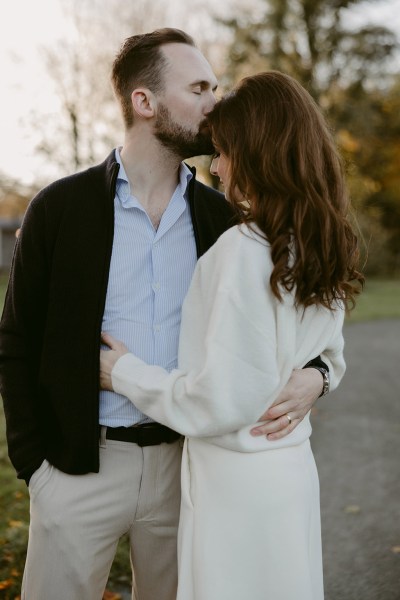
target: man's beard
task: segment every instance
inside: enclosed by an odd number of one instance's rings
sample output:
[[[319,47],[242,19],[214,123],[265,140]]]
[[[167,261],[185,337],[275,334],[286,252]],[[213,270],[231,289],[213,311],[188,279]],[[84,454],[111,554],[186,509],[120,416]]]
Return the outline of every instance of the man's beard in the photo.
[[[159,104],[159,109],[155,126],[154,135],[163,145],[166,148],[172,152],[181,159],[202,155],[210,155],[215,151],[211,140],[211,134],[205,119],[200,125],[197,134],[174,121],[168,108],[163,104]]]

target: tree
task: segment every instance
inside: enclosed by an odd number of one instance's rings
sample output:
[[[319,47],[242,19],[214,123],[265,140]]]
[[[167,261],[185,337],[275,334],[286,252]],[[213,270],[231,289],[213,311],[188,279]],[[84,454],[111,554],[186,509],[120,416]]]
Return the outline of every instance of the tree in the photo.
[[[324,110],[347,164],[347,178],[362,237],[365,241],[366,268],[371,273],[393,273],[400,270],[400,186],[399,163],[400,153],[399,132],[400,124],[400,77],[392,72],[393,58],[400,45],[395,34],[386,28],[370,26],[352,30],[346,25],[347,8],[363,2],[355,0],[259,0],[258,6],[261,13],[254,20],[254,10],[245,12],[233,19],[222,22],[232,31],[232,42],[229,48],[228,61],[230,68],[226,70],[225,83],[227,87],[244,75],[265,69],[276,69],[291,74],[307,88]]]
[[[374,89],[368,94],[360,94],[359,90],[353,91],[353,95],[347,94],[346,101],[338,109],[337,121],[345,127],[351,137],[357,141],[349,153],[350,159],[357,167],[358,172],[364,181],[370,182],[367,190],[358,199],[359,210],[363,217],[368,237],[370,230],[374,230],[374,238],[386,239],[382,247],[387,255],[379,270],[394,274],[400,272],[400,112],[400,75],[388,90]],[[375,260],[370,261],[372,271]],[[379,236],[377,223],[382,231]]]
[[[277,69],[290,74],[302,82],[317,99],[327,95],[332,86],[346,86],[356,81],[362,84],[376,82],[379,76],[380,85],[385,72],[385,62],[389,61],[398,44],[395,34],[388,29],[380,27],[363,27],[357,30],[352,30],[346,27],[346,9],[356,4],[360,4],[363,0],[259,0],[259,14],[254,18],[254,11],[243,11],[241,15],[228,20],[220,19],[222,23],[232,31],[232,41],[228,56],[230,67],[226,74],[226,83],[230,85],[244,74],[264,69]]]
[[[125,38],[131,35],[156,28],[166,18],[167,4],[165,0],[165,11],[162,3],[155,4],[145,0],[137,0],[133,3],[127,3],[120,0],[92,0],[85,3],[65,1],[66,36],[55,45],[42,48],[42,57],[53,94],[55,107],[53,112],[46,114],[38,110],[32,117],[35,128],[41,132],[37,150],[58,166],[61,173],[69,173],[82,169],[103,159],[112,147],[122,143],[122,122],[118,106],[114,98],[110,81],[110,73],[114,55]]]

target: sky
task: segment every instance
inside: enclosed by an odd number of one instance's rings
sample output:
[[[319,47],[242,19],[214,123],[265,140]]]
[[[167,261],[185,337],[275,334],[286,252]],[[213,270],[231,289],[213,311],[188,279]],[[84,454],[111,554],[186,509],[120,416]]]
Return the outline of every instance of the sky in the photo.
[[[27,124],[31,110],[41,110],[49,105],[49,95],[44,68],[40,60],[39,47],[62,37],[65,30],[65,24],[58,0],[13,0],[13,2],[2,2],[0,9],[0,69],[2,85],[0,119],[0,174],[9,176],[29,185],[35,180],[37,171],[44,162],[35,153],[35,135]],[[400,35],[400,0],[381,0],[371,5],[365,3],[351,12],[351,22],[356,26],[366,23],[388,25]],[[217,3],[213,0],[203,0],[203,4],[218,5],[221,13],[225,9],[228,16],[236,0],[221,0]],[[170,26],[180,26],[171,22]]]

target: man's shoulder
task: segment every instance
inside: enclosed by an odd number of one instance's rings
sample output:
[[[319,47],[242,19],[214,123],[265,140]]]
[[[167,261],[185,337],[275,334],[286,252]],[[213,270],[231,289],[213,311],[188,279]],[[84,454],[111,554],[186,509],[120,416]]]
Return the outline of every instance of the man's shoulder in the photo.
[[[96,186],[97,184],[104,185],[111,179],[111,173],[113,165],[117,164],[114,157],[114,152],[112,152],[105,161],[99,164],[60,178],[46,185],[36,194],[31,203],[33,207],[55,201],[61,202],[66,198],[73,198],[82,191],[86,189],[86,193],[90,193],[91,186]]]
[[[193,181],[193,192],[190,199],[192,206],[201,219],[210,220],[214,222],[223,224],[223,230],[236,223],[236,213],[231,203],[227,201],[225,195],[218,190],[194,178]]]
[[[214,202],[220,208],[222,208],[230,212],[233,212],[232,206],[230,204],[226,199],[224,194],[218,190],[194,178],[194,185],[195,195],[196,199],[201,201],[208,202]]]
[[[212,246],[222,233],[236,223],[236,214],[231,204],[227,201],[222,193],[200,181],[196,180],[195,175],[195,169],[191,169],[194,176],[189,184],[189,203],[194,230],[197,243],[197,247],[199,255],[203,254]]]

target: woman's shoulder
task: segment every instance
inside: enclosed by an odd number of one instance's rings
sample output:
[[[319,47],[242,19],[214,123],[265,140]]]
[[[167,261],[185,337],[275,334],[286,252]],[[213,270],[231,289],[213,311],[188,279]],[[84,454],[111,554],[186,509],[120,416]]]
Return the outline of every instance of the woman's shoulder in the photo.
[[[254,223],[237,225],[225,232],[218,240],[215,245],[215,251],[229,262],[234,261],[240,268],[245,265],[249,268],[253,261],[259,269],[260,263],[267,264],[270,260],[270,245],[261,231]]]
[[[254,283],[256,281],[264,281],[270,272],[272,267],[268,243],[260,230],[252,224],[241,224],[233,227],[222,234],[217,241],[199,261],[202,272],[206,277],[218,280],[220,284],[232,282],[238,279],[242,282]]]
[[[214,245],[210,250],[217,254],[221,254],[222,255],[227,252],[233,253],[234,256],[238,255],[244,252],[257,253],[257,251],[264,256],[269,245],[264,235],[258,227],[254,223],[248,224],[241,224],[231,227],[220,236]]]

